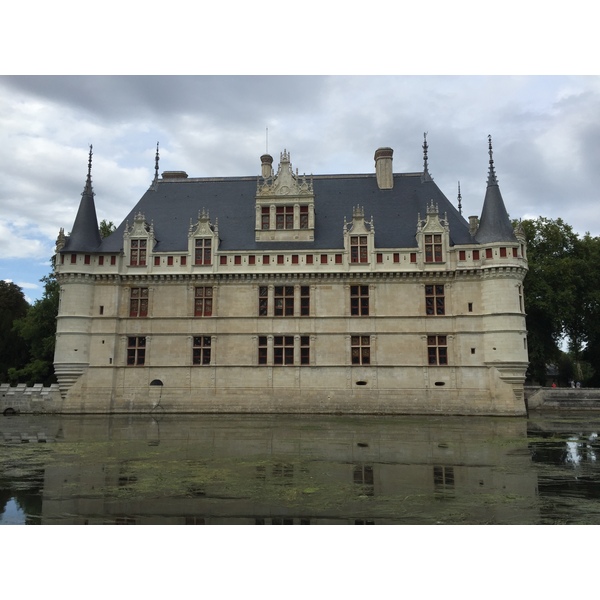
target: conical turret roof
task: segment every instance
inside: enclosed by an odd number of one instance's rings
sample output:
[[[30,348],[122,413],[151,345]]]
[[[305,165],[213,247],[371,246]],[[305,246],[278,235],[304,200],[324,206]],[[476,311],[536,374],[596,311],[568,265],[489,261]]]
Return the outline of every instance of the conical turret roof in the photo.
[[[92,146],[90,147],[87,178],[78,211],[70,234],[63,250],[64,251],[90,252],[96,250],[101,242],[94,200],[94,193],[92,188],[91,179]]]
[[[503,241],[510,242],[517,241],[513,228],[506,210],[495,173],[492,155],[492,149],[491,136],[488,136],[490,161],[487,186],[479,227],[475,236],[476,242],[481,243],[501,242]]]

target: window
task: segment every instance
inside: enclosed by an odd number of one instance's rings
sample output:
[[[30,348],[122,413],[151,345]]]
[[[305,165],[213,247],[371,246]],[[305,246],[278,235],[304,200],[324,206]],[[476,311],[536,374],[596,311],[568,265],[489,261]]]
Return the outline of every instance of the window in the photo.
[[[148,288],[131,288],[130,301],[130,306],[129,317],[147,317],[148,313]]]
[[[88,265],[91,264],[91,255],[86,255],[88,254],[84,255],[84,264]]]
[[[310,365],[310,340],[309,336],[300,336],[300,365]]]
[[[294,219],[294,206],[288,206],[284,207],[276,207],[276,229],[293,229]]]
[[[131,239],[130,262],[130,266],[146,266],[147,239]]]
[[[463,261],[466,260],[466,251],[464,250],[460,250],[459,253],[459,260]]]
[[[270,208],[268,207],[263,207],[261,211],[261,229],[264,230],[268,230],[270,227]]]
[[[212,316],[213,300],[213,287],[195,287],[195,297],[194,316],[201,317],[205,317]]]
[[[367,236],[351,236],[350,241],[351,263],[368,263],[368,249]]]
[[[374,495],[374,488],[373,465],[355,465],[354,468],[354,476],[353,474],[354,483],[361,486],[360,493],[361,495],[372,496]]]
[[[228,262],[227,256],[220,256],[220,259],[219,264],[222,265],[227,265],[227,260]]]
[[[267,336],[259,336],[258,341],[258,365],[267,365],[267,354],[268,350],[267,345]]]
[[[185,256],[181,256],[180,260],[180,264],[181,266],[185,266],[187,262],[187,257]]]
[[[366,365],[370,364],[370,336],[351,336],[351,361],[353,365]]]
[[[169,266],[173,266],[173,256],[168,256],[167,259],[167,265]]]
[[[262,263],[263,261],[263,265],[267,265],[270,264],[270,256],[268,255],[264,255],[263,258]]]
[[[417,261],[417,254],[413,252],[414,253],[410,253],[410,262],[412,263],[416,263]]]
[[[442,234],[425,234],[425,262],[429,263],[434,262],[442,262]]]
[[[159,256],[155,256],[154,259],[154,266],[160,266],[160,258]]]
[[[356,316],[369,316],[369,286],[363,285],[362,286],[356,285],[354,286],[350,286],[350,301],[351,315]]]
[[[110,262],[111,266],[117,265],[116,264],[116,256],[111,256],[111,260]]]
[[[235,255],[234,258],[234,264],[237,265],[241,265],[241,255]]]
[[[77,260],[77,255],[75,254],[71,254],[71,264],[76,264]]]
[[[300,229],[308,229],[309,217],[309,207],[307,206],[300,206]]]
[[[284,255],[277,255],[277,264],[284,264]]]
[[[507,257],[507,248],[505,247],[500,247],[500,257],[505,258],[503,257]]]
[[[146,337],[143,336],[139,337],[133,337],[128,337],[127,360],[127,365],[132,366],[140,366],[145,364]]]
[[[300,286],[300,316],[310,316],[310,286]]]
[[[275,286],[274,291],[274,316],[294,316],[294,286]]]
[[[473,250],[473,255],[472,253],[473,260],[479,260],[480,258],[480,251],[478,250]]]
[[[104,265],[104,256],[102,255],[98,257],[98,263],[100,266]]]
[[[299,259],[298,255],[293,255],[292,254],[291,259],[292,264],[297,264],[299,263]]]
[[[444,285],[426,285],[425,288],[426,312],[427,315],[445,315],[445,306]]]
[[[193,336],[193,365],[210,365],[211,357],[211,336]]]
[[[259,316],[268,316],[268,286],[259,286]]]
[[[294,365],[294,336],[274,336],[273,347],[273,365]]]
[[[313,256],[312,254],[308,254],[307,256],[306,254],[306,264],[313,264]]]
[[[447,346],[447,336],[439,335],[427,336],[428,354],[428,365],[448,365]]]
[[[492,259],[493,257],[493,252],[491,248],[487,248],[485,251],[486,257],[486,259]]]
[[[248,260],[248,264],[253,265],[257,264],[256,263],[256,259],[255,255],[249,255]]]
[[[518,249],[515,247],[513,247],[512,250],[512,255],[514,258],[518,257]]]
[[[435,491],[443,493],[446,492],[452,492],[454,489],[454,471],[452,466],[433,466],[433,478]]]
[[[195,240],[195,265],[210,265],[212,262],[211,258],[212,242],[211,238],[200,238]]]
[[[399,263],[400,261],[400,254],[398,253],[393,253],[393,262],[395,263]]]
[[[376,258],[377,263],[383,263],[383,254],[381,253],[377,253]]]
[[[328,255],[324,254],[322,254],[320,258],[321,265],[322,264],[327,264],[328,262]]]

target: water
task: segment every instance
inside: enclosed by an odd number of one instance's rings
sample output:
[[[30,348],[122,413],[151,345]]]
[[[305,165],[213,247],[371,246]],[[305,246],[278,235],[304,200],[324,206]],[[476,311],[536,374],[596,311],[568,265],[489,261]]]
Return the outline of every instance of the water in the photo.
[[[171,415],[143,416],[26,416],[0,417],[0,524],[408,524],[600,524],[600,415],[562,414],[522,418],[501,418],[410,416]]]

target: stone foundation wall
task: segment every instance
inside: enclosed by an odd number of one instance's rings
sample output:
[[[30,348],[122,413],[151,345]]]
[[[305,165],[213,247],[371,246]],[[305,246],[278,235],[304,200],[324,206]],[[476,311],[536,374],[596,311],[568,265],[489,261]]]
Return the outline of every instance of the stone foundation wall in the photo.
[[[8,384],[0,384],[0,415],[20,413],[61,413],[62,401],[58,385],[54,384],[48,387],[38,384],[28,387],[24,384],[19,384],[13,387]]]

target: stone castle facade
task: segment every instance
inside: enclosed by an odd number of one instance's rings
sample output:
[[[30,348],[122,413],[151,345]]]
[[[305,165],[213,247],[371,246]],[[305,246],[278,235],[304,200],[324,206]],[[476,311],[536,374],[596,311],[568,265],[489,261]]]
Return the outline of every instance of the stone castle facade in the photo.
[[[100,238],[91,179],[91,150],[86,184],[71,235],[58,234],[55,269],[61,288],[57,330],[55,368],[66,412],[272,412],[476,414],[524,415],[523,383],[528,362],[522,282],[527,270],[525,239],[519,228],[513,230],[499,189],[489,143],[489,170],[481,217],[464,218],[458,209],[446,198],[429,174],[425,139],[423,171],[394,174],[392,148],[375,151],[375,173],[299,176],[285,150],[275,171],[271,155],[262,155],[259,177],[193,178],[180,171],[158,173],[158,149],[153,183],[115,232],[105,239]]]

